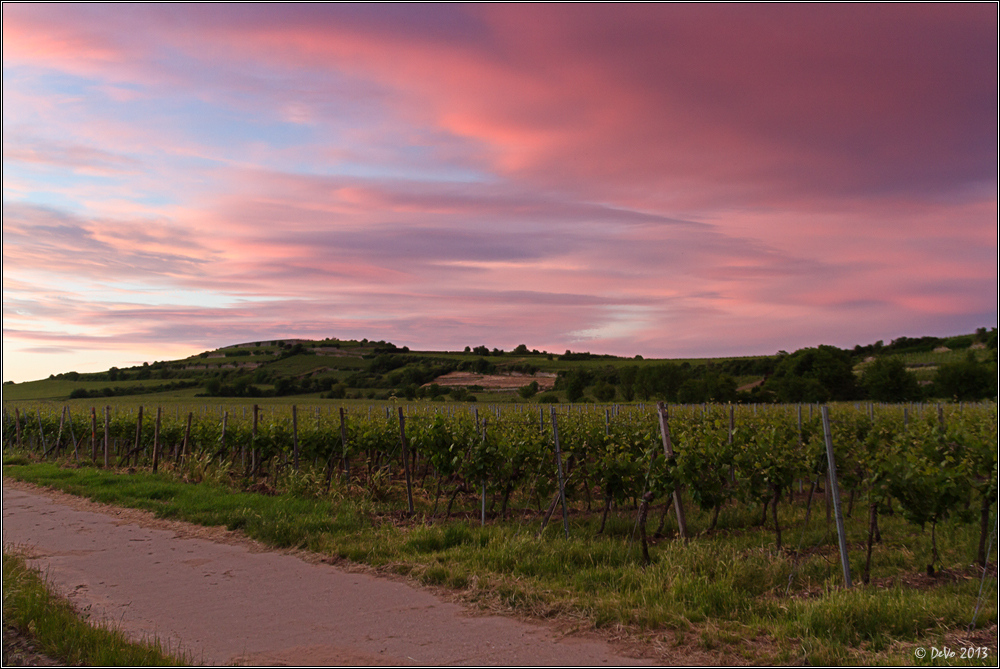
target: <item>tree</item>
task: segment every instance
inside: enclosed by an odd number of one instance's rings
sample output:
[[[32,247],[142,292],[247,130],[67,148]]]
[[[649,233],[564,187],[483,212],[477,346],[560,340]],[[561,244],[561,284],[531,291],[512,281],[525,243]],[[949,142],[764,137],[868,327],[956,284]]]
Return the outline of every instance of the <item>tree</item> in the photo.
[[[600,380],[594,387],[593,393],[595,398],[600,402],[611,402],[614,398],[616,393],[615,386],[604,380]]]
[[[895,402],[916,400],[920,397],[921,391],[915,375],[907,371],[901,358],[894,357],[877,357],[864,371],[861,380],[861,384],[870,399],[882,402]]]
[[[977,359],[974,352],[970,350],[967,354],[965,360],[960,362],[940,365],[934,381],[934,395],[941,397],[954,398],[958,400],[969,400],[993,397],[997,397],[996,374],[995,366],[980,363]]]
[[[766,389],[775,392],[781,402],[809,402],[854,399],[858,392],[850,353],[832,346],[824,345],[816,348],[801,349],[792,354],[784,356],[776,368],[774,374],[765,385]]]

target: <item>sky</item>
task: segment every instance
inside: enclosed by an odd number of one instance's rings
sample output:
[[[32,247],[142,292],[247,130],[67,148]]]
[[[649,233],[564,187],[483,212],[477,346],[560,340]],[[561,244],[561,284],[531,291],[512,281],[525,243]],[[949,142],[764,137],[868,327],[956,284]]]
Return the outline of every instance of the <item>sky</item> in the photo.
[[[997,325],[998,8],[996,4],[608,5],[3,4],[3,380],[26,381],[70,370],[85,372],[171,359],[239,342],[293,337],[385,340],[416,350],[456,350],[479,345],[671,358],[769,354],[825,344],[846,348],[904,336],[949,336]]]

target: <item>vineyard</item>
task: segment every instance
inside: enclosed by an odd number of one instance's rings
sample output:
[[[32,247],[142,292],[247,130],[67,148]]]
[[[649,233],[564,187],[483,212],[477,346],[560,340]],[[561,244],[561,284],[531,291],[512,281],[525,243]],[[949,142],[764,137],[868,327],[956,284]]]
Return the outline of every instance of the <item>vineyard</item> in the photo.
[[[926,567],[933,574],[937,557],[935,528],[950,515],[979,525],[980,539],[975,561],[985,565],[991,506],[997,495],[997,405],[869,405],[832,406],[825,430],[820,407],[812,405],[755,406],[711,405],[657,407],[644,405],[582,406],[555,408],[428,406],[280,407],[174,407],[166,413],[137,406],[95,407],[86,413],[66,407],[5,410],[4,447],[19,446],[44,457],[91,461],[106,467],[173,467],[185,470],[224,469],[232,480],[278,488],[309,475],[328,490],[334,478],[391,505],[403,515],[442,519],[458,514],[487,521],[543,517],[543,524],[559,509],[568,536],[569,515],[599,514],[601,534],[612,510],[636,512],[635,532],[645,540],[646,510],[663,504],[656,535],[668,530],[683,537],[716,531],[724,508],[758,508],[755,526],[770,526],[777,551],[784,547],[791,527],[782,527],[778,507],[805,503],[807,525],[815,503],[823,503],[829,524],[832,504],[826,437],[830,439],[846,516],[863,506],[870,525],[864,579],[868,579],[872,541],[880,540],[879,514],[900,512],[912,524],[931,527],[933,548]],[[687,526],[684,503],[696,505],[709,519],[706,527]]]
[[[104,501],[147,509],[161,515],[238,529],[277,547],[297,547],[374,566],[463,592],[468,600],[545,618],[561,611],[600,627],[623,625],[657,634],[698,632],[700,646],[729,648],[749,662],[867,663],[875,651],[889,664],[910,657],[897,644],[946,638],[961,628],[965,644],[995,644],[996,590],[997,407],[995,403],[926,405],[529,405],[347,404],[318,406],[171,404],[166,407],[17,404],[4,411],[4,474]],[[740,646],[746,635],[764,634],[777,649],[762,654]],[[808,638],[804,646],[782,640]]]

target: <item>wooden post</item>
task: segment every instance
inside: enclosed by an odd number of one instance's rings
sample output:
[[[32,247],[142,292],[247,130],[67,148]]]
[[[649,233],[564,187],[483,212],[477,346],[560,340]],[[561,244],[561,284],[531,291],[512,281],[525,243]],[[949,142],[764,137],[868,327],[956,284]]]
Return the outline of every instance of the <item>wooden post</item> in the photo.
[[[481,526],[485,526],[486,506],[486,494],[487,484],[486,479],[484,476],[481,480]],[[481,439],[485,447],[487,424],[487,422],[484,418],[481,434]]]
[[[567,539],[569,538],[568,523],[568,515],[565,496],[565,487],[557,423],[555,407],[550,407],[550,413],[552,424],[554,444],[556,459],[559,488],[559,493],[562,510],[564,525],[564,532]]]
[[[193,412],[189,412],[187,419],[186,426],[181,453],[181,460],[186,461],[189,455],[190,443],[190,434],[193,416]]]
[[[728,437],[728,443],[731,447],[733,441],[735,426],[735,418],[734,414],[735,408],[731,403],[729,406],[729,414]]]
[[[342,444],[342,460],[346,478],[349,483],[350,480],[350,467],[348,455],[347,433],[345,411],[343,407],[339,407],[340,423],[340,429]]]
[[[41,444],[41,451],[43,454],[43,457],[47,450],[45,440],[44,433],[41,415],[41,409],[39,409],[37,415]]]
[[[68,407],[64,406],[62,410],[59,427],[57,434],[56,441],[53,447],[53,450],[58,457],[60,449],[61,442],[61,438],[65,423]]]
[[[673,457],[674,453],[672,447],[668,423],[668,418],[666,405],[662,402],[657,402],[657,410],[664,452],[667,458]],[[686,519],[682,503],[680,488],[675,488],[672,492],[672,496],[679,528],[679,533],[686,541],[688,537],[686,525]]]
[[[299,471],[299,448],[297,436],[297,408],[294,404],[292,407],[293,447],[293,465],[295,472]]]
[[[67,412],[70,434],[74,447],[74,456],[75,460],[79,460],[78,453],[78,447],[77,442],[75,438],[75,432],[73,426],[73,422],[71,414],[71,410],[67,406]]]
[[[96,431],[97,427],[96,408],[92,406],[91,413],[92,433],[91,440],[92,460],[96,465],[97,459],[97,442]]]
[[[822,418],[828,461],[828,469],[830,486],[837,526],[839,548],[846,587],[851,588],[852,584],[843,518],[840,506],[840,496],[836,473],[836,465],[829,421],[828,406],[822,406]]]
[[[802,408],[801,404],[797,404],[797,416],[798,438],[798,443],[801,447],[803,441],[802,438]]]
[[[257,442],[259,411],[259,406],[255,403],[252,407],[253,417],[250,461],[250,474],[256,471],[258,464],[257,459],[258,455]]]
[[[135,454],[135,461],[138,465],[139,457],[139,453],[142,431],[142,426],[143,408],[141,404],[138,410],[136,428],[133,451]],[[128,466],[128,456],[125,457],[125,465]]]
[[[106,404],[104,415],[104,422],[103,465],[105,468],[109,467],[110,430],[110,406]]]
[[[157,471],[160,447],[160,435],[162,412],[162,407],[157,406],[157,411],[154,429],[154,440],[152,456],[152,467],[153,473]]]
[[[228,418],[228,411],[225,411],[222,420],[222,427],[220,439],[221,442],[220,447],[220,451],[223,458],[228,458],[228,450],[226,444],[226,437]]]
[[[15,407],[15,424],[17,444],[19,449],[23,448],[22,435],[21,427],[20,422],[20,417],[19,408]]]
[[[414,506],[412,494],[411,477],[409,462],[409,456],[405,431],[405,420],[402,406],[398,410],[400,433],[401,445],[406,484],[407,491],[408,511],[411,516],[414,514]]]

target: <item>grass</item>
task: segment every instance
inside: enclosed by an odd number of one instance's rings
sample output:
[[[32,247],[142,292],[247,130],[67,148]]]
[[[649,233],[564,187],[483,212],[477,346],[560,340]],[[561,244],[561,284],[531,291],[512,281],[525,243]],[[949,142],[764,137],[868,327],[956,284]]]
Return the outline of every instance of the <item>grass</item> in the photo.
[[[318,471],[279,477],[276,486],[287,493],[267,495],[241,491],[223,483],[229,478],[204,472],[197,486],[180,479],[192,471],[124,473],[34,461],[30,456],[5,455],[4,475],[73,493],[101,502],[149,510],[160,517],[237,529],[275,547],[299,547],[399,574],[426,585],[446,588],[473,605],[541,618],[557,616],[645,644],[668,644],[712,653],[726,662],[818,664],[914,664],[917,647],[989,645],[991,656],[970,661],[953,657],[948,664],[995,665],[997,608],[995,568],[984,584],[988,595],[978,615],[977,630],[967,632],[979,592],[981,571],[971,565],[979,535],[976,524],[950,520],[938,528],[941,573],[933,579],[923,572],[930,552],[930,532],[906,524],[898,515],[879,519],[884,542],[873,550],[872,584],[843,589],[835,533],[828,528],[820,499],[804,532],[804,502],[780,507],[786,550],[776,552],[772,530],[753,526],[760,512],[735,503],[725,508],[713,533],[706,532],[711,517],[690,504],[688,524],[694,537],[687,543],[671,537],[677,525],[668,514],[664,537],[653,540],[651,564],[643,565],[638,541],[631,541],[635,512],[630,507],[616,510],[602,535],[596,535],[600,515],[586,513],[578,500],[570,519],[570,538],[565,538],[557,515],[539,539],[540,520],[526,500],[518,500],[516,519],[479,526],[474,496],[465,497],[462,515],[447,521],[429,516],[433,491],[416,490],[417,516],[408,519],[398,511],[403,494],[400,482],[375,494],[362,483],[337,481],[328,495]],[[861,503],[848,523],[848,541],[856,583],[863,567],[866,525]],[[660,508],[650,513],[650,529],[658,522]]]
[[[67,601],[56,596],[39,573],[28,567],[23,556],[5,548],[3,554],[3,617],[5,630],[4,665],[8,664],[7,630],[11,628],[21,635],[29,639],[34,651],[70,665],[99,666],[184,666],[185,662],[167,653],[156,639],[142,644],[130,641],[125,634],[103,623],[93,626],[80,617]]]

